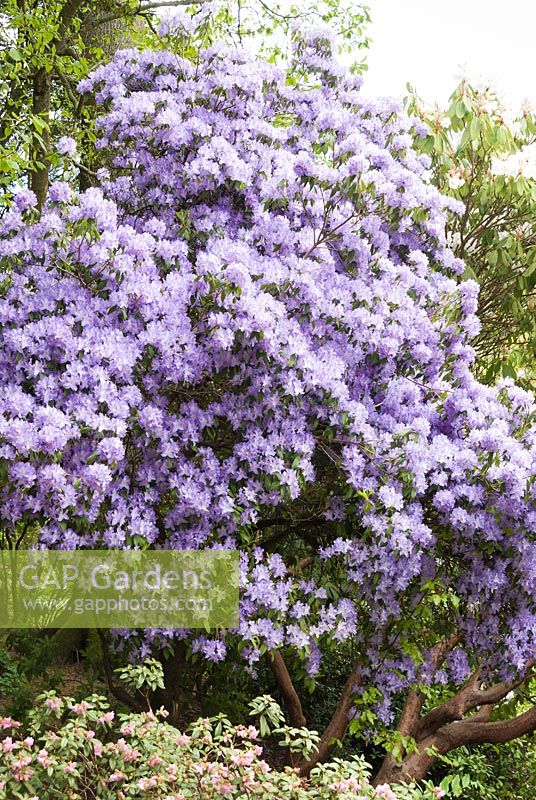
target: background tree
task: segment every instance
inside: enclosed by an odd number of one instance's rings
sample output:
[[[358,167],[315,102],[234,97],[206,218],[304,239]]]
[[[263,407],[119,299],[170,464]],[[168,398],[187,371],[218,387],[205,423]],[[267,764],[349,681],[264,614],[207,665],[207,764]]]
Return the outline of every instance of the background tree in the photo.
[[[356,50],[367,45],[363,27],[368,20],[367,8],[338,0],[323,0],[319,3],[308,3],[282,11],[278,5],[252,0],[231,5],[186,0],[6,0],[0,11],[0,190],[9,198],[14,185],[26,179],[42,207],[46,197],[51,173],[58,164],[57,143],[66,134],[75,137],[79,150],[79,179],[82,189],[95,182],[94,173],[100,163],[94,151],[95,136],[93,128],[95,109],[80,96],[77,85],[96,66],[107,61],[118,48],[128,45],[157,49],[170,46],[170,39],[159,34],[158,13],[167,13],[167,19],[172,20],[174,11],[186,9],[182,22],[189,16],[192,24],[169,28],[173,31],[174,46],[183,52],[198,49],[217,37],[239,42],[255,37],[256,47],[270,49],[271,57],[279,60],[288,58],[290,25],[299,21],[332,23],[339,32],[340,46]]]
[[[477,352],[476,369],[488,381],[501,376],[518,376],[532,385],[536,346],[536,317],[534,311],[536,279],[536,179],[526,160],[535,155],[531,147],[536,140],[536,118],[528,107],[515,119],[510,120],[492,88],[477,89],[464,80],[452,94],[448,108],[426,109],[413,92],[407,106],[426,126],[426,133],[416,138],[416,147],[431,158],[431,173],[434,184],[443,192],[464,202],[464,213],[450,215],[448,225],[449,241],[456,255],[465,261],[465,275],[478,281],[480,288],[478,312],[483,327],[474,342]]]

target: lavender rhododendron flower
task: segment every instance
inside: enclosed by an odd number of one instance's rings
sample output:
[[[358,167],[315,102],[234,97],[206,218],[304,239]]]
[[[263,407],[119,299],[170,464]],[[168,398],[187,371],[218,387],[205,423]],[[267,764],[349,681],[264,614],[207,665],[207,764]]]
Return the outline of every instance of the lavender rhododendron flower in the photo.
[[[76,152],[76,141],[72,137],[64,136],[58,140],[57,149],[60,154],[70,156],[74,156]]]
[[[477,286],[458,282],[464,266],[449,250],[444,234],[445,214],[454,201],[439,195],[426,178],[427,159],[411,150],[411,122],[393,101],[369,102],[359,94],[359,81],[336,66],[321,35],[302,40],[295,67],[305,78],[294,88],[276,68],[238,51],[210,49],[196,66],[172,53],[124,50],[81,85],[103,106],[99,145],[113,156],[102,186],[77,194],[57,185],[40,219],[31,216],[25,192],[1,221],[2,295],[0,301],[0,515],[6,528],[39,522],[41,545],[53,548],[98,547],[241,548],[241,629],[225,635],[194,637],[193,649],[219,661],[236,638],[244,641],[243,657],[252,665],[266,648],[294,646],[313,675],[318,671],[324,644],[352,639],[363,654],[363,669],[391,695],[416,678],[416,665],[403,646],[413,640],[425,662],[435,634],[458,629],[462,643],[445,667],[457,678],[467,674],[467,652],[505,675],[523,667],[534,652],[536,570],[535,547],[535,407],[531,396],[507,381],[497,387],[482,386],[471,374]],[[340,570],[342,594],[335,598],[315,583],[315,576],[290,569],[290,546],[301,520],[308,520],[310,552],[324,567]],[[143,653],[176,634],[170,630],[144,633]],[[291,519],[285,537],[263,537],[273,518]],[[432,617],[418,614],[431,591],[445,592]],[[399,627],[409,614],[415,627]]]

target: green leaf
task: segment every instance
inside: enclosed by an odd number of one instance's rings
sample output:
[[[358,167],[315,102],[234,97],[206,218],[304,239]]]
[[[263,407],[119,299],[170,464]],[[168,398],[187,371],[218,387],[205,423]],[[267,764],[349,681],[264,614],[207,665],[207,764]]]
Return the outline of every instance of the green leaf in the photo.
[[[481,122],[478,117],[474,116],[471,121],[470,126],[470,138],[474,141],[478,141],[481,131]]]
[[[472,279],[478,283],[478,277],[469,263],[465,263],[465,269],[461,277],[463,281],[464,280]]]
[[[459,100],[456,104],[455,111],[456,116],[460,119],[463,119],[467,112],[467,108],[463,100]]]

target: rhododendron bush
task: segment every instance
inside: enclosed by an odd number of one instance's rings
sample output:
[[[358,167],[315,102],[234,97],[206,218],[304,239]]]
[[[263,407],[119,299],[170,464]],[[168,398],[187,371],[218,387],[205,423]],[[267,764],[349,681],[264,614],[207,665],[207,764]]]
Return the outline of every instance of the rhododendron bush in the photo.
[[[240,630],[189,638],[193,651],[217,662],[237,647],[249,669],[266,653],[285,649],[302,660],[310,677],[319,672],[325,648],[351,641],[358,656],[339,706],[339,727],[329,729],[318,755],[345,731],[355,687],[372,687],[378,717],[388,724],[393,718],[391,697],[417,684],[463,683],[478,666],[462,713],[498,700],[525,674],[534,653],[535,407],[531,396],[507,381],[496,387],[481,386],[471,374],[477,286],[458,279],[464,268],[448,248],[444,234],[445,214],[455,201],[442,197],[427,181],[428,159],[412,150],[412,121],[391,101],[372,102],[361,97],[358,80],[333,63],[328,38],[312,34],[299,42],[291,81],[275,67],[233,50],[210,48],[195,64],[166,52],[123,51],[81,85],[102,107],[99,144],[111,157],[110,173],[100,172],[100,186],[78,194],[64,181],[52,185],[49,202],[39,219],[25,190],[1,220],[2,297],[0,301],[1,521],[6,530],[18,532],[38,522],[40,545],[52,548],[239,548],[242,553]],[[417,723],[403,732],[445,753],[453,739],[430,740],[456,717],[452,710],[420,723],[423,698],[416,697]],[[142,655],[165,646],[178,632],[154,630],[132,639]],[[495,725],[485,718],[480,735]]]
[[[71,697],[60,698],[52,692],[39,697],[28,730],[11,717],[0,717],[0,799],[11,800],[15,797],[42,800],[53,798],[123,800],[140,797],[149,800],[215,800],[219,798],[287,798],[291,800],[352,800],[436,800],[445,795],[443,790],[428,783],[420,787],[370,786],[368,765],[359,757],[347,761],[339,760],[315,769],[309,781],[302,780],[293,769],[273,770],[264,759],[258,728],[253,725],[234,725],[224,715],[196,720],[184,734],[166,723],[164,711],[115,716],[103,697],[94,695],[78,703]]]

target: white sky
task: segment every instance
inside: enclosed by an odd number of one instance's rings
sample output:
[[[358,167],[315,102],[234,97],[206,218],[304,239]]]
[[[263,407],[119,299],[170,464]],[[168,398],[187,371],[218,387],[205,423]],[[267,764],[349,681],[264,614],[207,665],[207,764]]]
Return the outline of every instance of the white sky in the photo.
[[[410,81],[425,101],[444,103],[463,74],[471,78],[492,80],[509,110],[517,110],[526,97],[536,106],[536,0],[364,0],[370,6],[372,21],[369,31],[372,42],[367,58],[369,69],[365,76],[364,89],[368,95],[405,95],[405,84]]]

